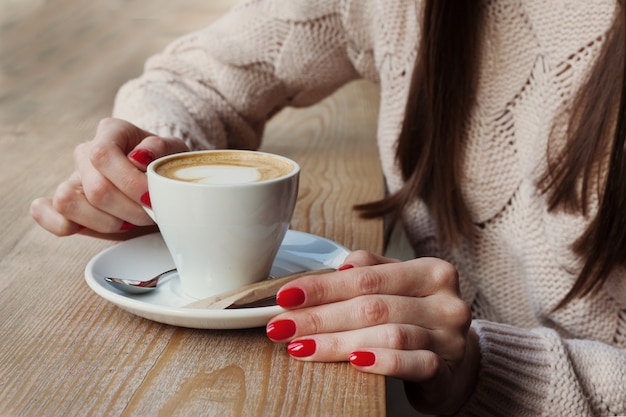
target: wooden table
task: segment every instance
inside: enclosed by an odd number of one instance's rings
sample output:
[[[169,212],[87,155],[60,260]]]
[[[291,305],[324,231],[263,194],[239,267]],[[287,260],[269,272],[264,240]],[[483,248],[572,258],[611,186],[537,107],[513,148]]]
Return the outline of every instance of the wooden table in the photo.
[[[15,416],[383,416],[385,412],[384,378],[357,372],[347,364],[304,363],[289,358],[283,346],[269,342],[262,329],[210,331],[179,328],[141,319],[96,296],[82,280],[87,260],[117,242],[81,236],[56,238],[38,227],[28,214],[31,199],[50,194],[72,170],[71,150],[80,142],[91,138],[98,120],[109,114],[114,93],[122,82],[140,73],[144,60],[177,36],[205,25],[225,11],[233,1],[203,0],[47,0],[0,1],[0,217],[2,236],[0,240],[0,416]],[[359,220],[350,206],[382,196],[383,186],[374,138],[377,102],[376,88],[361,82],[349,85],[329,99],[310,109],[283,111],[268,126],[264,149],[293,157],[302,164],[302,187],[292,228],[323,236],[350,247],[382,252],[382,222]]]

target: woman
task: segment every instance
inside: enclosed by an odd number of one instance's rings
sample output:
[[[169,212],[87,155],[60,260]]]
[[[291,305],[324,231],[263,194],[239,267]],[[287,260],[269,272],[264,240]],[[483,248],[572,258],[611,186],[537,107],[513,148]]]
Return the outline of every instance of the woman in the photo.
[[[41,226],[58,235],[70,235],[86,228],[103,234],[150,224],[140,204],[149,204],[144,167],[158,156],[192,148],[259,147],[264,124],[280,107],[312,105],[350,80],[363,77],[380,84],[381,98],[378,140],[390,197],[359,208],[368,216],[391,214],[405,225],[417,258],[403,263],[361,251],[350,254],[338,273],[291,282],[278,293],[278,303],[290,310],[272,319],[267,328],[268,338],[284,344],[294,358],[316,361],[349,361],[360,370],[404,378],[407,396],[415,407],[425,412],[466,415],[626,415],[626,193],[624,63],[626,14],[622,2],[583,0],[559,3],[530,0],[484,2],[419,0],[353,2],[348,0],[253,0],[243,3],[210,27],[182,38],[148,61],[143,76],[126,84],[117,95],[113,119],[102,120],[92,141],[78,146],[74,155],[76,170],[51,199],[37,199],[30,210]]]

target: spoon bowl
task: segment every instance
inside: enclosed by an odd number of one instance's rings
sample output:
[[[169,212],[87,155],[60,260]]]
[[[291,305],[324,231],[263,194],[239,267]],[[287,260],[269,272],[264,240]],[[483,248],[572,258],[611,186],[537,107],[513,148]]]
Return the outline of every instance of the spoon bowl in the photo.
[[[175,268],[161,273],[150,279],[146,280],[135,280],[123,278],[108,277],[104,277],[105,281],[115,288],[124,292],[132,294],[140,294],[149,292],[155,290],[159,281],[172,275],[177,271]]]

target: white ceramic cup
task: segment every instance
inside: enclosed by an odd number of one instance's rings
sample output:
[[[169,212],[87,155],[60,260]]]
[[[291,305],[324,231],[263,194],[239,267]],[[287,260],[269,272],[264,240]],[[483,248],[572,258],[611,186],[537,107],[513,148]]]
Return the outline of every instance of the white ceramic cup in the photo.
[[[147,174],[151,207],[145,209],[157,224],[177,268],[184,294],[194,298],[203,298],[264,279],[269,276],[273,262],[288,228],[297,199],[300,167],[297,163],[285,157],[261,152],[237,150],[218,150],[180,153],[163,157],[152,162],[147,169]],[[257,179],[263,172],[270,172],[265,179]]]

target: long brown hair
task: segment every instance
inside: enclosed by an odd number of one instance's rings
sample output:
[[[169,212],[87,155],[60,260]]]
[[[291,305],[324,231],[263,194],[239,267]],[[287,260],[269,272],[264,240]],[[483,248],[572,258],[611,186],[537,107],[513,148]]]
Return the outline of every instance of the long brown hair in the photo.
[[[401,190],[380,201],[358,206],[365,218],[391,214],[397,220],[405,206],[418,196],[425,202],[434,218],[440,244],[454,246],[462,236],[471,236],[475,227],[461,195],[459,185],[463,143],[466,137],[466,123],[474,105],[483,14],[478,2],[470,0],[454,1],[427,0],[424,7],[420,48],[411,84],[411,90],[396,155],[405,183]],[[548,149],[548,168],[538,184],[539,190],[545,194],[551,211],[577,212],[588,217],[593,193],[598,193],[599,208],[584,233],[572,246],[584,265],[574,285],[557,308],[599,289],[615,267],[626,264],[626,163],[625,159],[626,115],[626,71],[624,67],[626,9],[622,6],[604,40],[603,50],[588,79],[564,113],[569,119],[566,144],[557,150]]]

